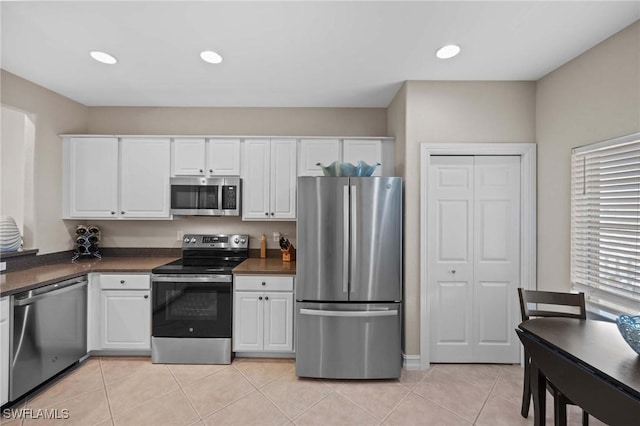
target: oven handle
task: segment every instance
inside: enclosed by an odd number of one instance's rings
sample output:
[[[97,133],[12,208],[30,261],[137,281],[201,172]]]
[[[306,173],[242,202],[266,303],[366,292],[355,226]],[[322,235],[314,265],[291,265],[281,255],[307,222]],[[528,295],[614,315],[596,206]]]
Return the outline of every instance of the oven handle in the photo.
[[[190,283],[199,283],[222,282],[231,282],[230,276],[225,275],[214,275],[203,277],[204,276],[194,277],[174,277],[156,276],[152,276],[152,282],[167,282]]]

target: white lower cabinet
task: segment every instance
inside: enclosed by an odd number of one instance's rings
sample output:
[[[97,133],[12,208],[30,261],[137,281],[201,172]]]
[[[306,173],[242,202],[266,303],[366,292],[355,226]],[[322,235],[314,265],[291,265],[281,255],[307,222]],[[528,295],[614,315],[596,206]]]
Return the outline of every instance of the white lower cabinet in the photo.
[[[0,301],[0,406],[1,406],[8,402],[9,368],[10,359],[9,336],[10,331],[9,304],[9,297],[3,297]]]
[[[102,290],[101,295],[102,321],[101,344],[102,349],[137,349],[150,350],[150,309],[149,290]]]
[[[148,274],[91,274],[89,296],[88,346],[89,350],[107,351],[111,350],[128,351],[150,351],[151,321],[150,278]]]
[[[233,351],[238,352],[293,352],[293,320],[294,316],[293,277],[289,276],[240,276],[235,278],[233,336]]]

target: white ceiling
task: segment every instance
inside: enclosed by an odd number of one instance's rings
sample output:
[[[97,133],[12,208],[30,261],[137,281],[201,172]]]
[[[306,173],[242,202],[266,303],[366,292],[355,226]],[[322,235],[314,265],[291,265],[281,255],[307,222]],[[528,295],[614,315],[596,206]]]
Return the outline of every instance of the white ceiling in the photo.
[[[134,2],[5,2],[1,2],[1,65],[4,69],[89,106],[166,106],[387,107],[404,80],[536,80],[640,18],[640,1],[498,2],[399,2],[296,2],[214,2],[210,1]],[[447,43],[460,44],[463,53],[448,61],[435,59],[434,50]],[[92,50],[105,50],[118,58],[118,64],[110,66],[95,62],[87,53]],[[201,50],[215,50],[225,59],[220,65],[205,64],[198,56]]]

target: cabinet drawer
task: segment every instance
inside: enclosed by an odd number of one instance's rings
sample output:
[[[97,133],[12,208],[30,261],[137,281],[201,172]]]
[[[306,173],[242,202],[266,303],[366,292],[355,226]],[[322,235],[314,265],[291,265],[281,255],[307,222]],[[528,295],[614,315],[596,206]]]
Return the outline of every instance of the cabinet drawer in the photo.
[[[100,277],[100,289],[150,289],[150,276],[146,274],[134,275],[129,275],[111,274],[107,275],[103,274]]]
[[[235,276],[235,290],[246,291],[258,290],[259,291],[293,291],[293,276],[244,276]]]
[[[9,316],[9,308],[10,306],[9,301],[9,297],[3,297],[0,301],[0,321],[3,321],[8,320]]]

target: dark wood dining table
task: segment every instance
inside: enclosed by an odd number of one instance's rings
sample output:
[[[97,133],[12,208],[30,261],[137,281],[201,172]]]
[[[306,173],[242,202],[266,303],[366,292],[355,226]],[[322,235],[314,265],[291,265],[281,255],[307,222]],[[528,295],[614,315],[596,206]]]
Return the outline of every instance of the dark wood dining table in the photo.
[[[545,396],[547,379],[570,400],[591,415],[611,426],[625,426],[640,425],[640,356],[629,347],[620,334],[615,323],[591,320],[581,320],[569,318],[537,318],[522,322],[516,331],[525,348],[531,357],[531,375],[530,384],[533,396],[534,414],[534,425],[545,425]]]

